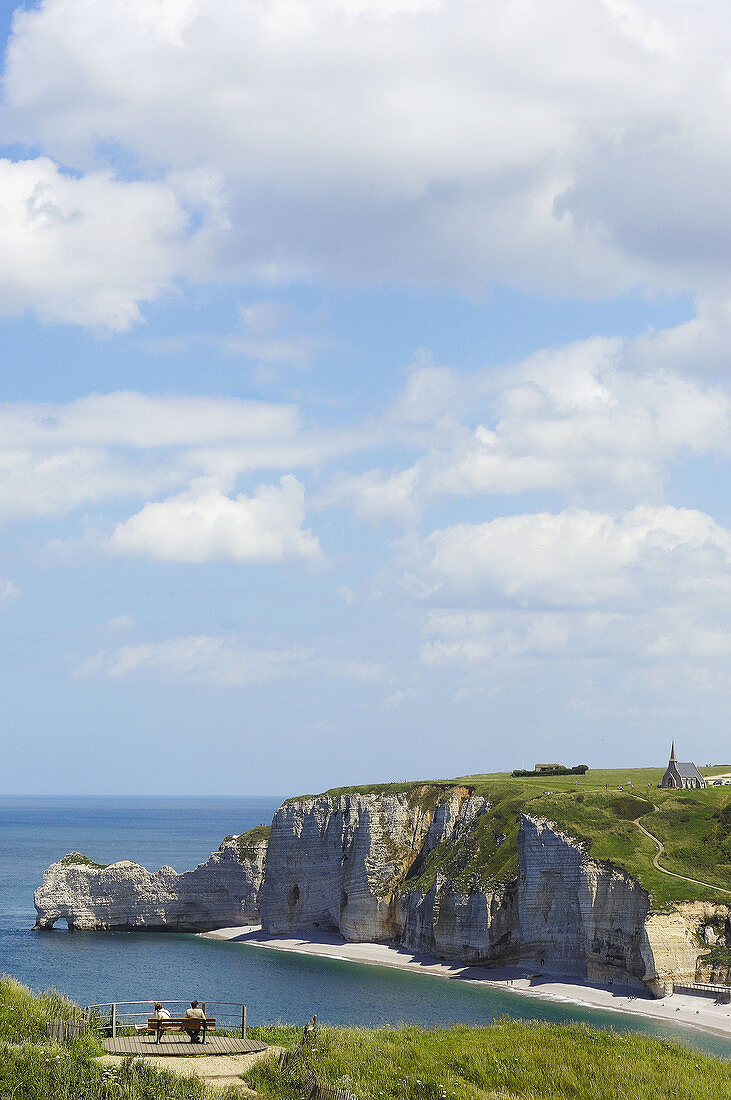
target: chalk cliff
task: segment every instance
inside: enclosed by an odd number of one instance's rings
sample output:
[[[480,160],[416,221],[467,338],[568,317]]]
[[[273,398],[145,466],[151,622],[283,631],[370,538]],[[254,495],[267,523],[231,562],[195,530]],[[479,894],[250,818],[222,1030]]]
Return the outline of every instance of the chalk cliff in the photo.
[[[194,931],[258,922],[257,896],[264,875],[267,843],[265,836],[249,842],[245,835],[228,837],[206,861],[193,870],[178,874],[170,866],[153,873],[131,861],[120,861],[104,867],[74,852],[44,871],[42,885],[35,891],[34,902],[37,913],[36,928],[49,929],[59,920],[66,920],[69,929],[165,930]]]
[[[590,859],[581,845],[546,820],[520,815],[517,874],[511,881],[483,881],[478,873],[455,884],[453,872],[461,863],[468,867],[474,831],[490,825],[490,806],[486,799],[471,797],[468,788],[455,788],[433,800],[426,789],[393,795],[348,795],[291,800],[278,811],[273,822],[266,877],[259,898],[264,931],[282,933],[318,928],[337,930],[349,941],[395,941],[414,951],[486,966],[515,964],[549,974],[569,975],[604,984],[610,982],[662,996],[669,981],[693,981],[699,976],[698,961],[705,949],[699,934],[709,922],[730,921],[730,906],[696,903],[677,904],[667,912],[652,912],[650,896],[634,878],[615,867]],[[431,857],[437,868],[426,888],[418,885]],[[448,875],[440,866],[441,852],[453,857]]]
[[[470,799],[468,788],[454,787],[436,802],[433,791],[426,787],[406,792],[297,799],[286,802],[274,815],[267,859],[267,874],[259,897],[263,929],[273,933],[305,928],[337,929],[349,941],[380,941],[398,938],[401,930],[399,890],[415,863],[455,831],[459,822],[471,820],[485,804],[485,799]]]
[[[727,907],[688,902],[665,913],[651,913],[650,897],[635,879],[616,868],[587,858],[581,846],[548,822],[522,815],[518,840],[519,870],[515,881],[490,888],[479,887],[467,893],[458,892],[444,876],[437,875],[431,890],[407,894],[403,908],[402,944],[416,950],[485,965],[520,964],[544,973],[569,975],[603,984],[614,982],[662,995],[669,980],[695,981],[698,957],[704,950],[698,939],[698,929]]]
[[[288,800],[275,814],[268,842],[263,830],[226,840],[203,865],[180,875],[166,867],[155,873],[127,861],[103,867],[73,855],[49,867],[35,896],[38,928],[48,928],[61,918],[72,928],[198,930],[257,922],[270,934],[330,928],[351,941],[391,941],[417,952],[488,966],[515,964],[539,972],[627,985],[662,996],[670,981],[728,980],[725,948],[731,948],[731,905],[689,902],[653,911],[648,893],[630,874],[591,858],[583,846],[545,818],[494,806],[465,785],[427,784],[376,793],[346,793]],[[710,965],[701,958],[712,948],[720,962]]]

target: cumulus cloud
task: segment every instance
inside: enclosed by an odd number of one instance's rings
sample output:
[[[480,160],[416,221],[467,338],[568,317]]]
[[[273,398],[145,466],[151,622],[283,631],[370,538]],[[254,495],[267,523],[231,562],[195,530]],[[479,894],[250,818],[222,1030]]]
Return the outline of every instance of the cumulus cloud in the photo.
[[[47,157],[17,162],[0,159],[0,310],[7,315],[32,307],[45,320],[93,326],[117,332],[125,330],[140,317],[139,302],[157,298],[181,271],[183,242],[188,218],[175,191],[163,182],[126,182],[113,179],[108,173],[90,172],[80,177],[65,174]]]
[[[347,501],[362,518],[391,518],[410,523],[438,498],[449,496],[507,495],[539,490],[556,492],[574,503],[599,502],[621,508],[638,499],[662,501],[669,469],[678,459],[705,454],[728,456],[731,436],[731,402],[725,387],[662,368],[655,360],[646,364],[648,336],[633,340],[598,337],[539,352],[502,370],[480,370],[468,373],[429,366],[417,367],[390,412],[391,428],[411,447],[423,451],[412,466],[394,471],[375,469],[356,475],[336,477],[319,499],[324,506]]]
[[[85,0],[44,0],[36,7],[16,12],[6,65],[7,122],[13,136],[82,171],[94,171],[111,148],[187,197],[206,176],[215,177],[224,213],[206,236],[207,257],[220,274],[248,273],[275,279],[316,275],[363,280],[394,278],[478,287],[496,279],[555,293],[610,294],[642,284],[668,289],[725,287],[731,220],[725,199],[731,176],[731,146],[724,124],[730,91],[725,75],[726,13],[721,5],[666,4],[659,0],[600,3],[590,0],[527,1],[517,14],[510,4],[439,0],[234,3],[230,0],[130,0],[125,6]]]
[[[427,669],[450,668],[467,677],[529,676],[539,662],[581,662],[585,693],[596,698],[608,692],[610,682],[640,698],[680,686],[725,692],[724,671],[731,649],[731,580],[731,532],[697,510],[641,507],[616,516],[578,511],[505,517],[485,524],[459,525],[433,532],[422,544],[422,564],[409,578],[410,586],[428,607],[418,659]]]
[[[161,561],[196,562],[227,560],[243,563],[279,562],[298,560],[317,561],[322,557],[318,540],[309,530],[302,529],[305,513],[304,487],[293,474],[282,477],[279,487],[261,484],[250,498],[243,494],[232,499],[207,479],[198,480],[189,490],[160,502],[146,504],[141,511],[116,527],[107,544],[109,551],[122,555],[139,556]]]
[[[618,516],[576,510],[502,517],[483,524],[460,524],[432,532],[423,542],[423,579],[434,602],[447,606],[467,602],[468,607],[575,608],[626,611],[636,604],[660,606],[691,598],[696,605],[716,606],[731,599],[731,533],[699,511],[669,507],[639,506]]]
[[[81,677],[99,675],[112,680],[119,680],[134,674],[151,674],[165,679],[205,686],[234,688],[265,683],[314,673],[366,683],[388,681],[390,675],[385,666],[365,661],[340,660],[326,656],[309,647],[299,647],[287,649],[255,649],[239,636],[220,637],[200,635],[167,639],[160,642],[126,646],[96,654],[83,663],[76,672]]]
[[[116,498],[149,498],[187,486],[196,478],[208,475],[228,484],[244,473],[257,470],[287,470],[314,465],[363,445],[365,437],[351,430],[330,429],[316,432],[302,428],[294,405],[201,396],[151,395],[123,392],[84,397],[68,403],[3,403],[0,412],[0,519],[20,518],[28,516],[63,516],[82,505],[98,504]]]

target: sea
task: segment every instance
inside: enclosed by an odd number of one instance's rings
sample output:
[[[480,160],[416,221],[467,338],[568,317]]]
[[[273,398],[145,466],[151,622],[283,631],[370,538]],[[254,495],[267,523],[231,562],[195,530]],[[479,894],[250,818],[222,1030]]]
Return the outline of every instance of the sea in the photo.
[[[74,850],[103,863],[129,858],[154,871],[166,864],[179,871],[191,869],[208,857],[224,837],[270,821],[281,799],[272,797],[220,798],[80,798],[0,797],[0,970],[37,990],[54,987],[81,1003],[165,1000],[247,1003],[249,1024],[280,1022],[304,1024],[315,1012],[322,1023],[365,1027],[411,1023],[435,1028],[458,1022],[485,1025],[502,1016],[562,1023],[577,1021],[619,1032],[638,1032],[680,1043],[731,1060],[731,1041],[692,1028],[481,986],[471,983],[342,960],[317,957],[207,939],[190,934],[99,932],[69,932],[64,924],[45,932],[34,931],[33,891],[41,882],[44,868]]]

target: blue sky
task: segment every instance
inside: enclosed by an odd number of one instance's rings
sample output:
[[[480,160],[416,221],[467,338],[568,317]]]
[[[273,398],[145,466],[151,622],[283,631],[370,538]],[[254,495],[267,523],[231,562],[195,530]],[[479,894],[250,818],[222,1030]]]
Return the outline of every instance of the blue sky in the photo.
[[[0,12],[4,38],[0,176],[0,471],[4,793],[302,793],[338,784],[508,769],[545,758],[601,766],[663,764],[671,737],[697,763],[729,761],[730,554],[728,349],[731,330],[727,21],[722,4],[645,0],[560,0],[554,5],[431,0],[236,0],[48,0]]]

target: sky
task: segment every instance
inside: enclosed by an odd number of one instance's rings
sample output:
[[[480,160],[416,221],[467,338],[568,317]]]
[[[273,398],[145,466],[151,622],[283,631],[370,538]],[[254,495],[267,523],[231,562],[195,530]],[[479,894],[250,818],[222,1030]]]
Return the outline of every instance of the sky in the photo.
[[[664,766],[673,737],[680,757],[701,764],[730,762],[731,550],[729,343],[731,336],[731,22],[721,0],[120,0],[50,0],[18,6],[1,0],[2,94],[0,105],[0,683],[2,695],[0,794],[297,794],[343,784],[475,774],[555,761],[593,766]]]

